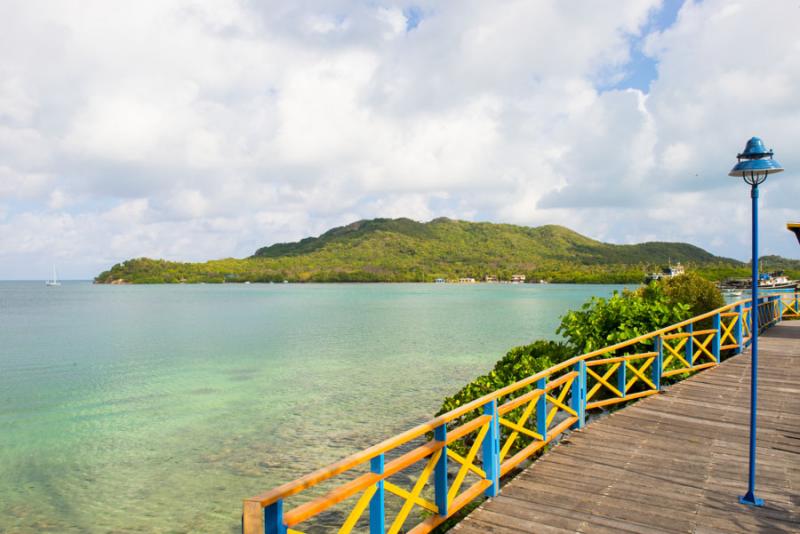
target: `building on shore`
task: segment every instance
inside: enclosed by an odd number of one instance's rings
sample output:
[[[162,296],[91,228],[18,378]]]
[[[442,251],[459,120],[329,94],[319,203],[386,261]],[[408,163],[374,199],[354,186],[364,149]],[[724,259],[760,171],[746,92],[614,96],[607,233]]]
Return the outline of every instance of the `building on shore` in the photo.
[[[511,282],[514,283],[524,283],[527,277],[523,274],[514,274],[513,276],[512,274]]]
[[[483,280],[487,283],[496,283],[498,282],[498,278],[495,276],[490,275],[486,275]]]
[[[476,283],[476,279],[471,277],[461,277],[463,278],[459,278],[459,283],[468,283],[473,284],[471,283]]]

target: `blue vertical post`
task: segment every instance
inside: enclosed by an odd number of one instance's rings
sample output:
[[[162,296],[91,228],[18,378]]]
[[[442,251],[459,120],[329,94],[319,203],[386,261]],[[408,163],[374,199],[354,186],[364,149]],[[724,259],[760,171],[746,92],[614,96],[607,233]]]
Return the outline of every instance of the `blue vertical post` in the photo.
[[[656,391],[661,389],[661,378],[663,363],[663,341],[660,335],[654,339],[654,352],[656,352],[656,356],[653,362],[651,370],[651,379],[655,386]]]
[[[748,488],[747,493],[739,499],[740,503],[758,506],[763,506],[763,500],[755,496],[755,487],[757,416],[757,389],[758,367],[758,333],[759,323],[757,310],[758,306],[758,284],[759,280],[758,255],[758,198],[759,194],[758,187],[754,184],[751,189],[752,209],[752,305],[755,311],[750,314],[754,316],[751,334],[751,390],[749,456],[749,465]]]
[[[744,309],[742,304],[738,304],[735,309],[738,315],[734,329],[734,335],[736,342],[738,346],[736,350],[736,354],[742,353],[743,349],[743,329]]]
[[[626,397],[627,371],[627,360],[623,360],[619,363],[619,367],[617,371],[617,388],[621,394],[622,398]]]
[[[377,484],[377,490],[370,500],[369,509],[369,516],[370,534],[385,534],[385,498],[384,481],[380,480]],[[370,464],[372,473],[379,474],[384,474],[384,453],[372,458]]]
[[[781,321],[783,317],[784,309],[784,303],[782,295],[778,295],[777,299],[778,303],[778,321]]]
[[[283,502],[281,498],[273,503],[264,508],[264,524],[265,534],[286,534],[287,528],[283,521]]]
[[[721,334],[721,316],[719,312],[713,316],[713,327],[715,331],[714,337],[712,341],[712,353],[716,362],[720,364],[720,356]]]
[[[448,492],[447,447],[445,443],[442,449],[441,455],[434,468],[435,502],[440,516],[446,517],[448,514]],[[446,423],[434,428],[434,438],[436,441],[446,443],[447,437],[447,432]]]
[[[586,397],[586,362],[583,359],[575,364],[574,369],[578,374],[572,382],[570,402],[572,409],[577,413],[577,420],[572,426],[573,429],[582,429],[585,425]]]
[[[547,437],[547,424],[546,420],[547,416],[547,406],[546,393],[544,392],[546,385],[545,379],[543,378],[536,381],[536,388],[542,391],[542,394],[538,397],[536,407],[536,432],[542,436],[546,441]]]
[[[689,335],[684,349],[686,358],[689,363],[690,367],[694,367],[694,353],[693,330],[693,323],[689,323],[686,328],[686,331]]]
[[[494,497],[498,495],[499,491],[500,463],[499,455],[500,447],[499,419],[496,399],[492,399],[491,401],[484,405],[484,414],[491,417],[489,429],[487,434],[484,439],[482,446],[482,460],[483,468],[487,478],[492,484],[485,490],[484,495],[487,497]]]

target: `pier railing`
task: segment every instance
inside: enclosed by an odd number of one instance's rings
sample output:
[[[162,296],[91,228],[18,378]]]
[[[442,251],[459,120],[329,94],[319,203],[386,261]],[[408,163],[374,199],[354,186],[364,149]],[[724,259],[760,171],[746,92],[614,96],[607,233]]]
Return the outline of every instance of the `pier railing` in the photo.
[[[587,411],[657,394],[665,383],[720,364],[722,351],[738,353],[750,344],[754,315],[758,316],[757,327],[762,331],[784,318],[800,318],[800,292],[773,292],[760,297],[754,314],[751,299],[737,301],[715,310],[611,346],[577,356],[489,394],[312,473],[244,501],[243,534],[297,534],[320,514],[328,513],[326,526],[335,521],[338,532],[346,534],[357,528],[375,534],[406,532],[417,533],[429,532],[473,501],[498,494],[500,477],[510,472],[565,432],[585,426]],[[287,500],[305,491],[313,491],[324,483],[335,487],[288,509]],[[393,498],[392,507],[387,506],[387,497]]]

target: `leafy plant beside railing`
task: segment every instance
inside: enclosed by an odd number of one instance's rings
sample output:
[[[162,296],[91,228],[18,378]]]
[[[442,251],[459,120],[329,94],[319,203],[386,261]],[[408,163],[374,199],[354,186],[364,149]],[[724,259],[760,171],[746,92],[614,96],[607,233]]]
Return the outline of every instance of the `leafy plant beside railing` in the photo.
[[[585,353],[639,336],[667,325],[679,322],[690,317],[690,305],[672,301],[659,286],[648,290],[647,294],[641,291],[631,291],[615,292],[609,299],[593,297],[578,310],[571,311],[564,315],[556,332],[564,337],[576,353]]]

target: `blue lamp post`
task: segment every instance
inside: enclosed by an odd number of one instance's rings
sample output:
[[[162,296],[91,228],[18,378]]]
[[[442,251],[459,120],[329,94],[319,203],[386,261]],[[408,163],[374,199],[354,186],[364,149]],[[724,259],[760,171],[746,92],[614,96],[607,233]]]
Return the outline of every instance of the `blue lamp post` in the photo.
[[[744,152],[737,155],[738,162],[729,173],[730,176],[742,177],[745,182],[751,186],[752,212],[752,295],[751,318],[751,397],[749,456],[749,468],[748,489],[745,495],[740,497],[740,503],[756,506],[763,506],[763,500],[755,496],[756,444],[757,400],[758,354],[758,334],[759,330],[758,295],[759,270],[758,265],[758,186],[766,181],[768,174],[780,172],[784,170],[778,162],[773,159],[773,150],[767,151],[761,139],[753,136],[747,143]]]

